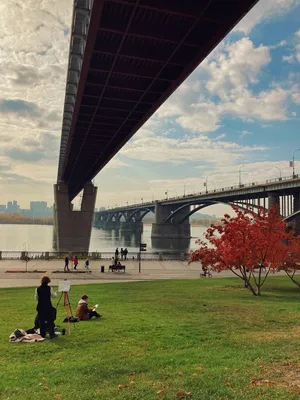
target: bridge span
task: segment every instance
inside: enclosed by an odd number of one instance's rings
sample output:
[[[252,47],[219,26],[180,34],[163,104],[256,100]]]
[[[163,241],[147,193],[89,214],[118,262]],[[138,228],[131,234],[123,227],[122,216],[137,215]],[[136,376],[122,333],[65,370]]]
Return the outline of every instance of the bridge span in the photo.
[[[155,213],[155,221],[152,225],[152,238],[172,238],[181,239],[190,238],[190,226],[189,219],[192,214],[209,206],[216,204],[221,204],[236,205],[241,208],[246,208],[250,206],[255,210],[261,207],[268,209],[275,205],[279,206],[282,217],[286,219],[289,225],[298,232],[300,232],[300,179],[297,174],[296,176],[271,180],[261,183],[254,183],[218,189],[212,191],[165,199],[113,208],[105,210],[95,213],[94,224],[97,227],[138,231],[142,231],[143,227],[142,220],[149,212]]]
[[[90,236],[93,210],[97,192],[90,182],[97,174],[141,127],[254,5],[259,0],[179,0],[74,0],[67,78],[58,169],[57,184],[54,189],[55,195],[55,219],[58,249],[62,251],[76,250],[81,251],[87,250]],[[81,213],[72,211],[71,200],[84,189],[84,201]]]

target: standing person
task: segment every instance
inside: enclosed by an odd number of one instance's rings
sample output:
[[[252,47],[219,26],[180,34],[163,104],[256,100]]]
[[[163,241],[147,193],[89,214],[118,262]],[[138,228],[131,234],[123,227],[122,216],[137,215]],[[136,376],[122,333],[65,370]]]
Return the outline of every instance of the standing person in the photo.
[[[75,269],[76,271],[78,264],[78,260],[76,254],[73,258],[74,271]]]
[[[116,248],[115,253],[115,257],[119,258],[118,257],[119,255],[119,251],[118,248]]]
[[[123,248],[121,248],[120,252],[121,256],[121,260],[123,260],[124,254]]]
[[[51,297],[56,297],[57,295],[50,286],[48,286],[51,281],[48,276],[44,276],[41,280],[41,284],[35,291],[35,298],[38,303],[36,309],[38,313],[38,321],[40,328],[40,334],[42,337],[46,337],[47,330],[49,332],[50,338],[54,338],[57,336],[54,332],[54,310],[51,301]]]
[[[68,266],[69,264],[69,259],[67,255],[65,258],[65,261],[64,272],[70,272],[70,270]]]
[[[85,268],[87,273],[91,273],[91,271],[89,269],[89,258],[87,258],[85,262]]]
[[[76,318],[81,321],[85,321],[89,320],[93,317],[99,318],[102,316],[95,311],[95,310],[97,306],[96,305],[92,308],[89,308],[88,305],[88,296],[86,295],[82,295],[77,307],[76,312]]]
[[[127,257],[128,251],[126,247],[123,252],[124,256],[124,260],[127,260]]]

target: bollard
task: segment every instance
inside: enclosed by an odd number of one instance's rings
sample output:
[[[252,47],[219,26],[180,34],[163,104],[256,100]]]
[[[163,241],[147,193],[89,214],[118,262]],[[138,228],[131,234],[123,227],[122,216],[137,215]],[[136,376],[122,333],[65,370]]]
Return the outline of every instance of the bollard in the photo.
[[[104,273],[105,271],[105,266],[102,265],[101,268],[101,273]]]

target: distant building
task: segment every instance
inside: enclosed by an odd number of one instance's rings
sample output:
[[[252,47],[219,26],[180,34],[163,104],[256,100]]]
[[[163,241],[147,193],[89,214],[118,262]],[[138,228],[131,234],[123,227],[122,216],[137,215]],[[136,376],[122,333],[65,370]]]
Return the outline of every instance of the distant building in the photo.
[[[30,216],[34,218],[49,218],[53,217],[53,208],[52,206],[50,207],[47,206],[47,202],[43,201],[31,201],[30,204]]]
[[[15,199],[12,203],[10,200],[7,204],[6,212],[10,214],[19,214],[20,212],[20,207]]]

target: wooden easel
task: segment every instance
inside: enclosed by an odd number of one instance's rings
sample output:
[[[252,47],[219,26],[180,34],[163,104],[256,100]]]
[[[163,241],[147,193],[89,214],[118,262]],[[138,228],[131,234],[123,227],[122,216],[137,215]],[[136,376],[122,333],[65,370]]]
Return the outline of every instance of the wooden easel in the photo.
[[[68,335],[72,334],[71,333],[71,330],[70,317],[72,317],[72,311],[68,292],[64,291],[66,292],[61,292],[61,295],[59,300],[57,304],[57,308],[60,302],[62,297],[64,298],[64,306],[66,310],[66,315],[68,326]]]

